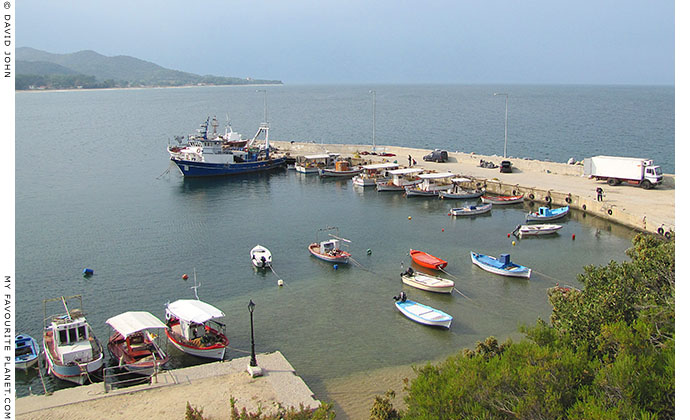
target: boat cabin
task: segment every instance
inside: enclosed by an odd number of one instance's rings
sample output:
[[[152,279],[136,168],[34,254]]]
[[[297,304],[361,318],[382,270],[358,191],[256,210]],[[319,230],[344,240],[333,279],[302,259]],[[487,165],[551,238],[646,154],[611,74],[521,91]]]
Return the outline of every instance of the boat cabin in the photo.
[[[501,254],[499,258],[499,262],[505,266],[509,265],[511,262],[510,258],[510,254]]]
[[[179,322],[179,334],[185,339],[191,341],[204,336],[208,333],[207,328],[218,333],[225,331],[225,325],[216,320],[225,316],[223,312],[209,304],[198,300],[179,300],[168,305],[166,309],[166,319],[171,320],[175,317]]]
[[[327,153],[325,154],[321,154],[298,156],[295,164],[295,168],[298,172],[302,172],[306,173],[311,172],[318,172],[318,168],[334,168],[336,159],[340,156],[338,153]]]
[[[451,180],[455,175],[451,173],[428,173],[426,174],[420,174],[419,177],[423,180],[419,187],[423,191],[445,191],[450,189],[454,186]]]
[[[328,254],[337,250],[341,249],[341,241],[337,239],[329,239],[331,240],[322,241],[320,244],[320,250],[319,250],[321,254]]]
[[[62,364],[77,363],[81,363],[92,359],[92,347],[89,338],[89,327],[84,317],[80,314],[76,317],[60,317],[54,318],[48,328],[52,330],[57,350]]]
[[[387,172],[393,176],[392,183],[397,186],[402,187],[419,180],[418,174],[422,172],[422,168],[405,168],[401,169],[396,169]]]

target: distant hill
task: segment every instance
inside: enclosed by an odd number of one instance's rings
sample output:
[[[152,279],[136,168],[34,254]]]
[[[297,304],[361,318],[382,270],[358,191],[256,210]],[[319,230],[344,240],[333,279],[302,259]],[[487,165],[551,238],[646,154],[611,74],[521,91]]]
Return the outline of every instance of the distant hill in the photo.
[[[17,63],[17,89],[44,88],[70,88],[64,84],[77,83],[73,87],[128,87],[151,86],[216,85],[267,84],[283,84],[278,80],[260,80],[256,79],[205,75],[205,76],[164,68],[156,64],[129,56],[120,56],[108,57],[89,50],[66,54],[55,54],[27,47],[16,48]]]

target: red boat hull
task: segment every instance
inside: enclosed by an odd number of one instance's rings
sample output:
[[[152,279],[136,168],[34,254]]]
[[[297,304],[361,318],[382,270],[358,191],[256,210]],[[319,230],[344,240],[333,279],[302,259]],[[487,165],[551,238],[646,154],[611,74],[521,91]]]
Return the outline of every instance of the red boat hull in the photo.
[[[447,266],[447,261],[441,259],[426,253],[422,251],[414,250],[410,250],[410,255],[413,261],[417,264],[423,267],[439,270]]]

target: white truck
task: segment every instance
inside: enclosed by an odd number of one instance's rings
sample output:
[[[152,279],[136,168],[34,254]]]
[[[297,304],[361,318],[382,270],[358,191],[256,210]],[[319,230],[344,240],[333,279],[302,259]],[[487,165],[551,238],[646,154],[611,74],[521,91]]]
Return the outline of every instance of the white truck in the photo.
[[[614,186],[624,182],[635,185],[638,185],[646,189],[652,188],[662,183],[663,178],[661,168],[655,165],[653,160],[636,158],[605,156],[597,156],[584,159],[584,174],[589,177],[607,181],[608,185]]]

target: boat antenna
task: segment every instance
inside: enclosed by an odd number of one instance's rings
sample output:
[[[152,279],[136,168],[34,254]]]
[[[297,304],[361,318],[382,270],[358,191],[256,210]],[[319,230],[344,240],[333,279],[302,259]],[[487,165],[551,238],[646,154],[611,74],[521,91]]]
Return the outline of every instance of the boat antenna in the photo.
[[[71,320],[72,320],[70,312],[68,307],[64,296],[61,296],[61,300],[65,309],[66,313],[67,313],[67,317]]]
[[[190,287],[194,292],[196,299],[199,300],[198,294],[197,291],[201,284],[197,284],[197,280],[195,268],[192,270],[194,271],[193,276],[194,274],[194,286]]]

